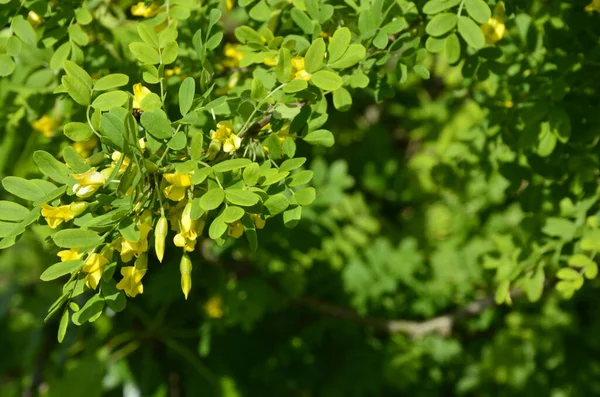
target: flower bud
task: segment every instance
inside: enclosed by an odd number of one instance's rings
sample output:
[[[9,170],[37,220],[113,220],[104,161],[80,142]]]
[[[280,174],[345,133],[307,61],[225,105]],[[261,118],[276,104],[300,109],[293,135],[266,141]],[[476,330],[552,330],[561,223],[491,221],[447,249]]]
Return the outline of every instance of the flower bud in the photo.
[[[191,216],[192,202],[188,201],[182,212],[181,221],[181,225],[182,231],[187,232],[188,232],[192,229],[193,223]]]
[[[155,251],[157,257],[161,263],[163,259],[165,250],[165,243],[168,232],[168,223],[167,219],[163,214],[159,219],[156,225],[155,232]]]
[[[238,238],[242,236],[244,231],[244,229],[242,224],[239,220],[230,224],[228,228],[228,235],[234,238]]]
[[[192,267],[192,263],[188,255],[184,253],[181,259],[180,265],[181,281],[181,288],[186,300],[191,289],[192,283],[191,277]]]
[[[81,201],[83,202],[74,202],[69,205],[70,209],[74,217],[78,216],[86,210],[88,206],[88,204],[89,203]]]

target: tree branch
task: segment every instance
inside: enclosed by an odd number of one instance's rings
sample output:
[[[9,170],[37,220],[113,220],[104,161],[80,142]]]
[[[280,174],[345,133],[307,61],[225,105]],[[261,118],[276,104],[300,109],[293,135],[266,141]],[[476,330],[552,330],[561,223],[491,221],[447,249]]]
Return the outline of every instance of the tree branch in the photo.
[[[295,303],[323,313],[333,317],[344,319],[357,323],[367,325],[392,334],[403,333],[413,338],[418,338],[431,333],[436,333],[442,336],[446,336],[450,335],[453,325],[458,321],[466,317],[476,315],[480,313],[484,310],[495,305],[494,296],[489,296],[482,299],[471,302],[464,307],[453,313],[438,316],[428,320],[420,321],[403,320],[361,316],[349,309],[323,302],[313,298],[301,298],[296,300]],[[510,291],[511,298],[516,298],[524,294],[520,288],[515,288]]]

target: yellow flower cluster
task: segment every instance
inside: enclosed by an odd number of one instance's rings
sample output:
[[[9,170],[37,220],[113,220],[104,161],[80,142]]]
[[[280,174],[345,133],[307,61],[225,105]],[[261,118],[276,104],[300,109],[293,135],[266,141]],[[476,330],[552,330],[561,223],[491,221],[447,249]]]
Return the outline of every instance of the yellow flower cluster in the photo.
[[[91,169],[84,173],[76,174],[71,175],[77,182],[72,189],[76,196],[83,198],[87,198],[91,196],[101,187],[107,183],[107,177],[103,173],[97,172],[95,168],[91,168]]]
[[[117,288],[125,291],[126,295],[130,297],[134,297],[143,293],[143,286],[141,281],[147,270],[147,263],[148,261],[147,254],[144,253],[136,259],[134,266],[126,266],[121,268],[121,274],[123,277],[117,285]]]
[[[132,15],[147,18],[154,16],[158,14],[160,9],[160,5],[155,2],[150,3],[152,4],[147,5],[143,2],[139,2],[131,6],[130,10]]]
[[[86,202],[74,202],[69,205],[63,205],[56,207],[43,203],[41,205],[41,213],[50,228],[54,229],[64,222],[68,222],[84,212],[88,205]]]
[[[231,121],[221,121],[217,123],[217,130],[210,130],[210,135],[212,142],[218,149],[222,149],[225,153],[233,154],[240,148],[241,142],[241,138],[233,132],[233,127]]]
[[[152,217],[149,210],[145,210],[136,220],[136,225],[140,233],[140,238],[136,241],[130,241],[123,237],[119,238],[117,241],[117,249],[120,253],[121,260],[125,263],[130,262],[134,256],[138,258],[143,254],[148,251],[149,247],[148,242],[148,236],[152,228]]]
[[[32,128],[37,131],[41,133],[45,138],[51,138],[55,135],[58,124],[57,120],[44,114],[39,120],[37,120],[32,123]]]
[[[305,62],[303,57],[297,57],[299,56],[292,58],[292,67],[293,71],[292,74],[294,79],[301,79],[306,81],[310,81],[312,76],[305,70]]]
[[[491,45],[501,40],[504,36],[506,29],[504,22],[504,6],[503,2],[500,2],[495,6],[493,14],[489,21],[481,25],[481,29],[485,37],[486,43]]]
[[[595,11],[599,13],[600,13],[600,0],[592,0],[592,2],[585,7],[585,10],[588,11]]]
[[[180,201],[184,199],[186,195],[187,188],[192,186],[191,174],[187,173],[181,173],[177,171],[173,173],[169,173],[163,174],[163,178],[169,184],[163,188],[163,193],[165,197],[171,200],[176,201]]]

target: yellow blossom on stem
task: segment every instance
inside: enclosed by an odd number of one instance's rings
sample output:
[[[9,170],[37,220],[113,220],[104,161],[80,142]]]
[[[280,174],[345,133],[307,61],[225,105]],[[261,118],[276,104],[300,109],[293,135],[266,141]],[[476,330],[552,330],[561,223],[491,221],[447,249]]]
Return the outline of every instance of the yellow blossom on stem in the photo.
[[[226,11],[230,11],[234,8],[235,4],[235,0],[227,0],[225,1]]]
[[[58,252],[56,255],[60,257],[61,261],[62,262],[81,259],[82,255],[75,250],[71,249],[67,250],[63,250]]]
[[[71,145],[82,157],[87,158],[91,155],[92,151],[97,147],[98,143],[98,139],[96,135],[94,135],[89,139],[84,141],[80,141],[72,143]]]
[[[204,310],[208,317],[213,318],[221,318],[223,315],[223,304],[222,299],[218,296],[213,296],[208,300],[204,306]]]
[[[233,154],[240,147],[241,143],[241,138],[233,132],[233,127],[231,121],[221,121],[217,123],[217,130],[211,130],[210,135],[213,142],[222,145],[222,150],[229,154]]]
[[[143,286],[141,281],[147,270],[147,254],[142,254],[135,262],[134,266],[121,267],[121,274],[123,277],[117,285],[117,288],[125,291],[126,295],[130,297],[134,297],[143,293]]]
[[[44,114],[40,119],[33,122],[32,124],[32,128],[40,133],[47,138],[50,138],[54,136],[57,128],[58,124],[57,120]]]
[[[77,216],[81,214],[87,207],[87,203],[83,202],[75,202],[68,205],[63,205],[58,207],[54,207],[44,203],[41,204],[41,214],[45,219],[49,227],[53,229],[57,227],[64,222],[67,222],[73,219]]]
[[[170,184],[168,186],[164,187],[163,192],[164,196],[169,199],[175,201],[180,201],[184,199],[188,187],[192,186],[191,177],[190,173],[181,173],[176,171],[172,173],[163,174],[164,180]]]
[[[270,67],[276,66],[277,62],[276,58],[272,57],[266,57],[264,58],[263,59],[263,64],[267,65],[268,66],[272,66]]]
[[[263,229],[266,223],[266,221],[259,216],[261,215],[255,214],[250,214],[250,216],[254,224],[257,229]]]
[[[229,59],[222,61],[223,65],[227,67],[232,68],[238,67],[240,62],[243,58],[245,54],[238,50],[238,46],[230,43],[226,43],[224,51],[224,55]]]
[[[35,28],[42,24],[44,19],[38,14],[34,11],[29,11],[27,18],[28,22]]]
[[[168,232],[168,223],[167,219],[163,214],[159,219],[155,228],[155,233],[154,231],[155,239],[155,251],[157,257],[161,263],[163,259],[165,250],[165,242]]]
[[[311,74],[307,72],[306,73],[305,66],[304,67],[305,62],[303,57],[297,57],[299,56],[292,58],[291,63],[292,61],[292,77],[295,79],[302,79],[306,81],[310,81],[311,79]]]
[[[481,29],[485,37],[487,44],[494,44],[502,39],[504,35],[506,30],[503,18],[504,18],[504,9],[505,11],[504,3],[501,1],[496,4],[492,17],[489,20],[489,21],[481,25]]]
[[[75,174],[70,175],[78,182],[72,188],[73,191],[78,197],[85,198],[92,196],[95,192],[107,182],[107,178],[101,173],[97,172],[95,168],[92,168],[85,173]]]
[[[153,2],[147,6],[144,2],[139,2],[136,4],[131,6],[130,10],[132,15],[147,18],[154,16],[159,13],[160,4]]]
[[[146,210],[136,221],[136,223],[140,232],[140,239],[137,241],[129,241],[124,238],[121,239],[119,248],[121,259],[124,263],[126,263],[132,260],[134,256],[139,257],[149,249],[148,244],[148,235],[152,228],[151,224],[152,222],[150,212]]]
[[[178,66],[171,69],[165,69],[164,72],[165,77],[172,77],[172,76],[181,74],[181,68]]]
[[[176,234],[173,241],[176,246],[184,249],[185,252],[192,252],[195,248],[197,238],[201,233],[204,226],[204,222],[203,218],[195,220],[191,219],[191,202],[188,202],[183,210],[179,226],[179,233]]]
[[[83,267],[84,272],[88,273],[85,278],[85,284],[90,288],[95,290],[97,288],[102,276],[105,266],[109,262],[107,258],[100,254],[96,253],[92,253],[86,260]]]
[[[134,95],[132,107],[135,109],[139,109],[144,110],[142,106],[143,101],[151,92],[148,88],[144,86],[140,83],[138,83],[133,85],[133,95]]]
[[[587,11],[595,11],[599,13],[600,13],[600,0],[594,0],[589,4],[585,7],[586,12]]]

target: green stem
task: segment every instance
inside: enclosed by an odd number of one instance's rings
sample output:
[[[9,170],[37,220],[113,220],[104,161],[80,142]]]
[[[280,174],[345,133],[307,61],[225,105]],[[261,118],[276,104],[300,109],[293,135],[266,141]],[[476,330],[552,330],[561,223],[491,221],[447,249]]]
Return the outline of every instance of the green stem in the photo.
[[[239,134],[238,135],[239,137],[243,137],[246,133],[249,126],[250,121],[252,120],[259,108],[263,105],[265,101],[269,98],[276,92],[285,86],[287,84],[281,84],[281,85],[277,87],[267,94],[264,98],[260,100],[254,110],[251,114],[246,121]]]

